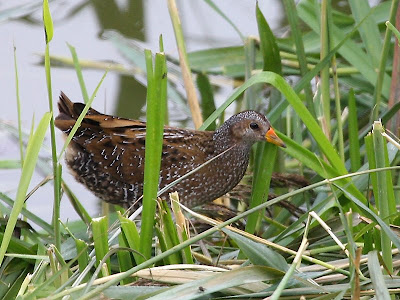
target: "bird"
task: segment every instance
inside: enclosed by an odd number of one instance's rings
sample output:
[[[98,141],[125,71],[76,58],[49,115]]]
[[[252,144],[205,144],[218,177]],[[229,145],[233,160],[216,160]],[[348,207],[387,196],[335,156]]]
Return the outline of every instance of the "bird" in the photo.
[[[183,179],[159,196],[166,199],[169,193],[177,191],[182,204],[193,207],[210,202],[222,196],[231,190],[240,182],[248,166],[251,148],[256,142],[268,142],[281,147],[286,147],[285,143],[277,136],[269,121],[264,115],[252,110],[247,110],[231,116],[215,131],[204,131],[164,126],[159,183],[159,190],[207,162],[209,162]],[[139,200],[143,193],[146,133],[146,123],[138,120],[133,120],[100,113],[90,107],[65,151],[65,161],[77,181],[84,185],[99,198],[107,202],[127,208]],[[59,114],[55,119],[55,126],[62,131],[67,136],[85,107],[83,103],[74,103],[61,91],[58,104]]]

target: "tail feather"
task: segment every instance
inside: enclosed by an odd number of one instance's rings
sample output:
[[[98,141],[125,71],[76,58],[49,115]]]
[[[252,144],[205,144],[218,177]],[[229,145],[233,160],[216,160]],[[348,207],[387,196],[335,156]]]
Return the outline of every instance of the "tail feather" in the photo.
[[[71,119],[77,119],[78,115],[77,117],[76,114],[74,110],[74,104],[62,91],[59,97],[59,99],[58,106],[60,114],[58,115],[56,119],[64,119],[62,120]]]
[[[83,108],[79,110],[79,108],[75,105],[79,103],[73,103],[62,91],[59,97],[58,107],[59,109],[59,114],[55,119],[55,123],[56,127],[63,131],[67,131],[70,130],[75,123],[79,116]]]

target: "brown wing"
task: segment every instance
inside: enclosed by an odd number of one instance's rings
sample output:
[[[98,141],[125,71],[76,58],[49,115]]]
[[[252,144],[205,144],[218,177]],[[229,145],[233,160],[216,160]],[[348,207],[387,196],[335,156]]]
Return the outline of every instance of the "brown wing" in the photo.
[[[100,113],[93,108],[89,108],[89,109],[86,115],[83,119],[81,125],[82,127],[97,126],[104,128],[129,127],[145,128],[146,126],[145,122],[120,118]],[[69,131],[76,121],[82,112],[85,106],[83,103],[73,103],[62,91],[59,99],[58,106],[59,110],[59,114],[55,120],[55,124],[60,130],[64,131]]]

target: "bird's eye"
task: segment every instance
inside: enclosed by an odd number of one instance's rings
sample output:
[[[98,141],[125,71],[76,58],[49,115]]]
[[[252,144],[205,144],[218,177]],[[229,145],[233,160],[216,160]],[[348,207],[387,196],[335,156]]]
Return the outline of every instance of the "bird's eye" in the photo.
[[[259,125],[256,123],[250,123],[250,128],[254,130],[259,128]]]

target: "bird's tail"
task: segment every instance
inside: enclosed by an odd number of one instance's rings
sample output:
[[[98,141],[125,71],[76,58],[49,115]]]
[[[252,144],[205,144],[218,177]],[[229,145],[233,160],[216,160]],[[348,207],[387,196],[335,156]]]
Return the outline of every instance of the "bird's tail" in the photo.
[[[77,115],[74,109],[74,104],[62,91],[59,97],[58,107],[59,109],[59,114],[56,119],[57,120],[64,120],[75,119],[75,120],[78,118],[79,114]]]

